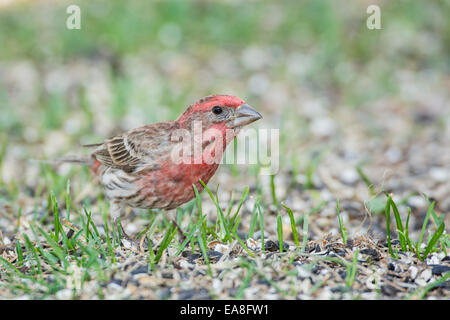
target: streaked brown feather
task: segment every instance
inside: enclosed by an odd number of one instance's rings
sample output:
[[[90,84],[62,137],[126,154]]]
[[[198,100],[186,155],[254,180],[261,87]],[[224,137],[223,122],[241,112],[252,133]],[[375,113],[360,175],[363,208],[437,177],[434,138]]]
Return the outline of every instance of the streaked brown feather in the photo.
[[[98,145],[97,149],[93,152],[93,156],[105,166],[120,169],[129,172],[144,170],[149,171],[159,168],[159,163],[170,155],[169,151],[173,143],[170,139],[171,132],[179,126],[175,121],[165,123],[159,123],[147,125],[130,131],[122,135],[111,138]]]

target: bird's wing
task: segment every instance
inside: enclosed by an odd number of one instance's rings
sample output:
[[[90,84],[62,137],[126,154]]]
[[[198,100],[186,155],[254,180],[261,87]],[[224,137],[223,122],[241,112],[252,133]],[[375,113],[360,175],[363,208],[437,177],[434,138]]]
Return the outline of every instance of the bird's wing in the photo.
[[[143,169],[148,170],[153,170],[157,169],[162,161],[169,156],[173,143],[170,139],[171,134],[178,124],[172,121],[172,122],[150,124],[130,131],[118,136],[109,139],[98,145],[96,150],[91,154],[105,166],[115,168],[121,169],[127,172],[135,172]]]

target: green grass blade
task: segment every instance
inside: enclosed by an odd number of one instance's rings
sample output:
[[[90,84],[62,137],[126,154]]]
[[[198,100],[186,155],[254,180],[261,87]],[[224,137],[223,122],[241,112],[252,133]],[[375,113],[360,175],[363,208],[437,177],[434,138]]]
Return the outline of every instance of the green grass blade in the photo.
[[[254,206],[252,211],[250,223],[248,236],[249,238],[253,238],[258,218],[258,216],[257,207],[259,198]]]
[[[25,241],[25,245],[27,250],[29,254],[33,256],[36,263],[37,271],[37,272],[40,276],[42,273],[42,269],[39,257],[37,253],[36,249],[26,234],[23,235]],[[36,271],[33,264],[32,270],[33,268],[33,273],[36,274]]]
[[[347,236],[347,230],[344,225],[343,220],[340,214],[339,200],[337,198],[336,201],[336,205],[338,220],[340,228],[340,233],[344,244],[347,244],[348,237]]]
[[[23,251],[22,249],[19,241],[17,240],[15,245],[17,257],[18,257],[18,261],[21,265],[24,261],[23,255]]]
[[[434,233],[432,237],[429,241],[422,257],[422,261],[424,261],[428,255],[433,249],[434,247],[437,243],[444,231],[445,227],[445,225],[443,221],[439,226],[435,233]]]
[[[362,170],[361,166],[358,166],[355,168],[358,174],[364,182],[369,190],[369,192],[372,197],[376,195],[376,193],[374,189],[374,185],[370,180],[364,173]]]
[[[283,252],[283,230],[282,219],[281,214],[278,214],[277,217],[277,233],[278,237],[279,247],[280,252]]]
[[[70,179],[67,180],[66,189],[66,211],[67,219],[70,223],[70,212],[71,206],[70,189]]]
[[[178,229],[176,227],[174,228],[171,226],[166,232],[159,248],[156,255],[155,259],[155,263],[158,263],[161,258],[164,251],[169,245],[170,244]]]
[[[442,215],[442,216],[440,219],[437,215],[434,209],[434,205],[431,209],[431,214],[436,225],[436,227],[438,226],[444,221],[445,215]],[[430,207],[431,204],[428,197],[424,194],[423,195],[425,198],[429,207]]]
[[[201,234],[198,234],[197,237],[198,243],[204,259],[208,269],[208,273],[212,278],[212,272],[209,258],[207,254],[207,249],[206,251],[207,246],[202,237]]]
[[[234,224],[234,222],[236,218],[239,213],[241,208],[249,193],[249,188],[247,185],[244,189],[244,190],[237,208],[236,213],[234,214],[232,219],[230,225]]]
[[[287,210],[290,220],[291,228],[294,239],[294,242],[297,248],[298,246],[299,248],[300,244],[298,237],[298,233],[296,228],[294,216],[292,210],[284,204],[280,204]]]
[[[241,215],[238,215],[233,227],[232,228],[231,232],[233,233],[233,234],[237,232],[237,229],[239,225],[241,219]]]
[[[264,225],[264,216],[261,210],[261,208],[259,204],[258,203],[259,220],[261,235],[261,248],[263,253],[265,250],[265,242]]]
[[[37,229],[41,234],[47,241],[47,242],[53,250],[54,253],[58,258],[65,268],[67,267],[67,262],[66,255],[56,241],[50,236],[44,230],[38,226],[37,225]]]
[[[203,223],[203,222],[206,217],[206,215],[205,214],[197,223],[197,224],[192,227],[188,235],[181,245],[178,249],[175,255],[179,255],[183,250],[187,244],[188,243],[193,239],[194,234],[196,230],[200,229],[200,227]]]
[[[53,210],[54,220],[54,239],[57,243],[59,240],[60,226],[59,217],[59,213],[58,204],[55,196],[53,190],[50,194],[51,204]]]
[[[22,278],[26,278],[29,279],[30,277],[23,273],[12,264],[8,261],[2,257],[0,257],[0,264],[1,262],[6,269],[7,269],[12,273],[13,273]]]
[[[408,213],[406,222],[405,227],[405,236],[408,246],[408,247],[411,252],[415,252],[414,247],[411,240],[409,236],[409,223],[411,212],[411,208],[408,208]]]
[[[193,187],[195,195],[196,202],[198,210],[198,213],[199,217],[202,217],[202,203],[201,198],[198,191],[196,186],[193,183]]]
[[[238,233],[235,233],[233,234],[235,238],[241,245],[247,253],[251,256],[253,256],[254,255],[252,251],[248,248],[244,241],[242,241],[242,239],[236,234]]]
[[[394,252],[393,252],[391,243],[390,228],[390,212],[391,202],[387,200],[385,209],[386,225],[386,234],[389,252],[394,259],[395,257]]]
[[[419,258],[420,256],[420,248],[423,241],[423,239],[428,222],[430,216],[432,211],[434,210],[435,202],[434,200],[429,206],[424,220],[419,238],[419,240],[416,245],[416,253]]]
[[[212,200],[216,207],[220,221],[220,222],[225,234],[225,236],[222,241],[226,241],[231,242],[232,240],[232,235],[226,222],[223,212],[210,189],[207,186],[200,178],[200,183],[202,184]]]
[[[392,210],[393,211],[396,222],[397,228],[399,234],[399,238],[400,244],[402,251],[406,252],[407,248],[406,247],[406,240],[404,234],[404,230],[400,215],[397,207],[391,196],[389,196],[387,201],[390,201]]]

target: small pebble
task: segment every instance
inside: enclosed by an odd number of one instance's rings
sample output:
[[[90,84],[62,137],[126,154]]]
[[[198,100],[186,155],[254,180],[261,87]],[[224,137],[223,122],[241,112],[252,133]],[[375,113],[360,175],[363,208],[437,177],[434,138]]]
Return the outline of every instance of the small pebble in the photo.
[[[400,290],[390,285],[385,285],[381,286],[381,292],[386,295],[391,296],[395,296]]]
[[[346,184],[351,185],[357,182],[359,178],[359,176],[355,169],[351,168],[347,168],[343,170],[339,177],[342,182]]]
[[[214,251],[219,252],[223,254],[229,249],[229,246],[228,245],[220,244],[216,244],[214,247]]]
[[[427,260],[427,264],[430,265],[435,265],[440,263],[440,260],[436,254],[434,254],[428,259]]]
[[[413,207],[418,208],[422,208],[426,206],[427,204],[426,200],[423,197],[419,196],[411,196],[408,200],[408,204]]]
[[[437,182],[446,182],[448,179],[448,173],[446,169],[444,168],[436,167],[434,167],[429,170],[429,174],[431,178]]]
[[[450,266],[442,265],[434,265],[432,269],[432,274],[435,275],[441,275],[447,273],[445,272],[450,272]]]
[[[119,291],[123,290],[123,287],[120,285],[112,282],[107,285],[108,289],[109,289],[113,291]]]
[[[397,148],[392,147],[388,149],[385,154],[387,160],[392,163],[395,163],[401,160],[402,158],[402,151]]]
[[[139,284],[143,286],[150,286],[150,285],[155,283],[153,279],[149,276],[145,274],[139,274],[137,279]]]
[[[372,259],[375,260],[380,260],[379,255],[377,251],[378,250],[372,249],[364,249],[360,251],[361,254],[365,254],[371,256]]]
[[[420,278],[427,282],[431,279],[432,275],[432,271],[429,269],[424,270],[421,274],[420,277]]]
[[[247,238],[246,244],[249,249],[255,251],[257,250],[259,245],[258,246],[258,242],[251,238],[249,238],[248,240]]]
[[[214,278],[212,282],[212,287],[215,293],[217,294],[221,292],[223,287],[222,288],[222,283],[220,279],[216,278]]]
[[[304,267],[299,266],[298,268],[297,266],[298,276],[299,277],[302,279],[306,278],[311,276],[311,273],[308,269],[307,271]]]
[[[267,240],[265,243],[265,250],[269,251],[270,252],[274,252],[279,250],[278,243],[277,245],[274,241],[270,240]]]
[[[131,271],[131,275],[143,274],[147,274],[148,272],[148,267],[146,266],[139,266],[139,267]]]
[[[62,300],[66,300],[71,299],[73,292],[71,289],[66,288],[61,290],[56,293],[56,298]]]
[[[312,133],[316,136],[323,137],[330,136],[335,133],[336,127],[336,126],[334,122],[331,118],[324,117],[322,118],[316,118],[312,121],[311,126],[310,128]]]
[[[160,300],[164,300],[169,298],[170,297],[171,289],[172,288],[163,288],[163,289],[159,291],[158,295]]]
[[[224,255],[222,253],[215,251],[208,251],[207,254],[209,259],[213,259],[218,260]]]
[[[413,266],[412,266],[408,269],[410,273],[410,277],[413,279],[416,279],[418,272],[418,271],[417,267]]]

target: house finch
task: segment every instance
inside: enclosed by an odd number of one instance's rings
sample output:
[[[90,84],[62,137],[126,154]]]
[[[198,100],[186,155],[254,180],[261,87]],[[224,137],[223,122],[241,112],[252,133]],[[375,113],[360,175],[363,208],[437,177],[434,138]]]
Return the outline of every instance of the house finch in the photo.
[[[188,107],[177,120],[146,125],[129,131],[98,144],[85,145],[94,149],[88,159],[62,159],[63,161],[81,163],[91,166],[91,171],[98,175],[106,196],[110,201],[110,212],[114,220],[123,214],[125,207],[173,209],[189,201],[195,197],[193,185],[201,192],[203,188],[200,179],[206,184],[217,170],[224,151],[229,143],[239,132],[242,127],[263,117],[240,98],[230,95],[216,95],[203,98]]]

